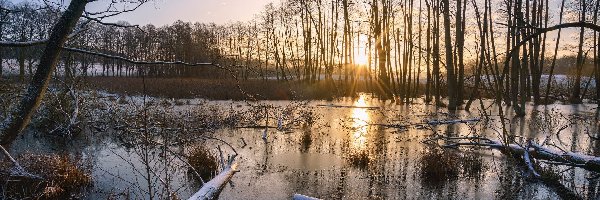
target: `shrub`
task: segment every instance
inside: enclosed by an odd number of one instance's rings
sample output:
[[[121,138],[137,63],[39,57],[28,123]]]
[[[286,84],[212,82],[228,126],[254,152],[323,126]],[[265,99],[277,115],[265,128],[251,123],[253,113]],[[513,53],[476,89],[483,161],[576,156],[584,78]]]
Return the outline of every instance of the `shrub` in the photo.
[[[91,185],[92,179],[89,171],[82,166],[79,166],[77,161],[69,158],[69,156],[52,154],[50,155],[27,154],[20,155],[18,159],[27,172],[37,175],[43,178],[42,180],[28,177],[12,177],[6,172],[1,173],[0,180],[4,183],[8,183],[3,191],[5,199],[21,199],[25,198],[44,199],[65,199],[76,198],[81,195],[82,189]],[[13,163],[2,162],[1,169],[9,169]]]
[[[186,157],[187,161],[205,181],[212,179],[217,172],[218,168],[218,162],[217,158],[213,155],[209,151],[202,147],[194,147]]]

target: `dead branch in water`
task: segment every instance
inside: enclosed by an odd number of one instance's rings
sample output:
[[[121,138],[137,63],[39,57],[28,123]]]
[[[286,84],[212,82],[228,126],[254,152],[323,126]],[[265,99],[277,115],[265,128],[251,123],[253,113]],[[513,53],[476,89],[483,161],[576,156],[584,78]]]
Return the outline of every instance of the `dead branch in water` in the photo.
[[[437,137],[425,142],[437,142],[442,141],[446,143],[441,146],[449,148],[457,148],[463,146],[470,146],[487,147],[499,150],[503,153],[506,154],[522,156],[528,155],[525,161],[530,158],[551,162],[552,164],[559,165],[573,166],[585,169],[589,171],[600,173],[600,157],[592,156],[573,152],[563,151],[547,148],[530,141],[530,143],[524,147],[522,145],[514,143],[510,144],[503,144],[502,142],[482,137]]]
[[[469,123],[476,122],[480,121],[480,118],[475,118],[471,119],[466,119],[446,120],[429,120],[422,123],[402,124],[390,124],[374,123],[370,123],[367,125],[376,126],[381,126],[389,128],[394,128],[405,129],[411,126],[419,126],[428,125],[432,126],[441,125],[455,124],[460,123]]]
[[[9,153],[4,147],[0,145],[0,151],[1,149],[3,155],[9,160],[10,160],[13,165],[13,166],[10,171],[10,175],[12,176],[27,177],[34,179],[42,179],[41,177],[30,173],[25,170]]]
[[[292,199],[295,200],[320,200],[320,199],[304,195],[298,194],[294,194]]]

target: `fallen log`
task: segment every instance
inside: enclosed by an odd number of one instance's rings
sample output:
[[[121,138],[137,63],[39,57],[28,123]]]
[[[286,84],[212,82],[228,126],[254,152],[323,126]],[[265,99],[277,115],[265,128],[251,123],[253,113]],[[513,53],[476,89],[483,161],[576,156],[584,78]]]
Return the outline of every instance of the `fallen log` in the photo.
[[[523,158],[524,161],[527,167],[529,174],[533,178],[537,179],[541,177],[535,170],[533,166],[533,162],[531,161],[529,151],[524,151]],[[527,143],[527,148],[525,149],[530,149],[530,148],[532,144],[531,140],[528,140]]]
[[[43,179],[43,178],[37,175],[32,174],[28,172],[14,159],[4,147],[0,145],[0,150],[5,157],[13,164],[13,166],[10,170],[10,176],[21,177],[26,177],[34,179]]]
[[[295,200],[320,200],[320,199],[304,195],[298,194],[294,194],[292,199]]]
[[[239,171],[237,168],[238,165],[234,161],[235,156],[232,156],[229,160],[227,166],[215,177],[208,182],[203,185],[201,189],[187,200],[209,200],[218,199],[219,195],[226,185],[231,179],[235,173]]]
[[[441,137],[436,139],[447,142],[447,144],[441,146],[455,148],[461,146],[480,146],[500,150],[502,153],[521,156],[528,154],[532,158],[545,161],[550,164],[571,166],[585,169],[589,171],[600,173],[600,157],[599,157],[572,152],[561,151],[544,147],[532,142],[524,147],[521,145],[515,143],[506,145],[499,141],[480,137]]]

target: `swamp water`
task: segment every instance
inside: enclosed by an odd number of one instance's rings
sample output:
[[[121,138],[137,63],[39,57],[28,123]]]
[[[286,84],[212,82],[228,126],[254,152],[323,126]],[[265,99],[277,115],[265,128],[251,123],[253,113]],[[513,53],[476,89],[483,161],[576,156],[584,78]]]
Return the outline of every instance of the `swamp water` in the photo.
[[[201,187],[181,155],[194,146],[202,146],[218,157],[220,150],[226,156],[237,152],[236,160],[239,164],[239,171],[221,193],[220,199],[289,199],[296,193],[324,199],[560,199],[568,191],[582,198],[600,199],[598,180],[595,174],[582,169],[563,166],[553,166],[551,170],[560,176],[559,186],[526,180],[518,164],[498,151],[485,148],[446,149],[427,141],[436,135],[455,136],[471,136],[476,135],[499,140],[501,129],[497,108],[484,101],[489,120],[477,109],[481,106],[475,101],[471,112],[460,111],[451,117],[441,109],[421,103],[401,105],[372,98],[366,94],[357,98],[347,98],[334,101],[312,101],[301,103],[286,101],[265,101],[257,102],[269,109],[269,126],[264,140],[264,128],[239,124],[200,132],[201,137],[185,145],[178,139],[170,139],[168,135],[154,142],[158,144],[174,144],[167,147],[156,147],[152,144],[136,145],[119,136],[119,126],[94,131],[86,127],[82,137],[66,142],[28,133],[13,146],[13,152],[62,152],[79,158],[88,164],[94,184],[85,191],[84,199],[140,199],[176,197],[187,198]],[[529,106],[526,118],[507,119],[507,128],[518,142],[530,137],[539,143],[543,141],[550,148],[579,152],[590,155],[600,155],[600,142],[590,138],[598,133],[598,126],[593,117],[596,106],[588,104],[574,105]],[[246,110],[249,102],[207,101],[196,99],[185,105],[174,105],[169,109],[184,111],[196,104],[208,105],[225,110]],[[427,120],[482,119],[478,122],[434,125],[428,125]],[[310,110],[311,116],[294,118],[286,115],[285,107],[291,105],[297,110]],[[263,117],[255,120],[253,125],[264,125],[268,121]],[[512,116],[511,107],[504,107],[507,116]],[[183,115],[182,124],[199,122],[187,121]],[[114,136],[106,136],[106,132],[112,132]]]

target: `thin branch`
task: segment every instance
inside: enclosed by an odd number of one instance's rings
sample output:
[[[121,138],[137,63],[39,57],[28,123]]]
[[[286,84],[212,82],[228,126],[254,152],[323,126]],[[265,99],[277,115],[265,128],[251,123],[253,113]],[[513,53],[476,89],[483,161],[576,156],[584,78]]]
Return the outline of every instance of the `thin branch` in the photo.
[[[92,21],[94,21],[100,24],[104,25],[117,27],[124,28],[136,28],[141,31],[144,32],[146,32],[138,25],[129,25],[116,23],[104,22],[100,19],[92,17],[86,16],[82,16],[82,17]]]
[[[98,56],[105,58],[120,60],[126,62],[133,64],[144,65],[172,65],[197,66],[210,66],[215,67],[219,69],[227,71],[230,75],[232,77],[236,80],[236,86],[240,92],[251,100],[257,100],[254,96],[247,93],[242,89],[240,85],[239,80],[235,74],[231,69],[224,67],[219,64],[213,63],[189,63],[181,61],[149,61],[135,60],[127,58],[120,56],[113,55],[97,52],[69,47],[61,47],[67,51],[86,54]]]
[[[149,61],[135,60],[127,58],[120,56],[113,55],[97,52],[81,49],[69,47],[63,47],[63,49],[67,51],[80,53],[98,56],[105,58],[113,59],[118,60],[124,61],[132,64],[143,65],[162,65],[166,64],[192,66],[212,66],[223,69],[226,69],[224,68],[218,64],[210,63],[188,63],[180,61]]]

